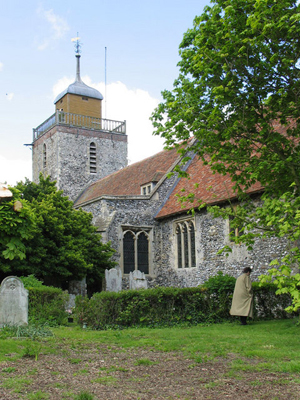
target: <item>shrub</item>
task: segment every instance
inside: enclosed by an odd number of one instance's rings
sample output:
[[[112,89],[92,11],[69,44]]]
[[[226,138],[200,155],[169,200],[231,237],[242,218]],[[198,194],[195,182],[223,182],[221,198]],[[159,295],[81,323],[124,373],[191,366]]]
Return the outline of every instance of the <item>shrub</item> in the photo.
[[[32,274],[25,277],[23,276],[19,278],[23,283],[25,288],[27,289],[33,287],[41,287],[43,286],[43,282],[39,280]]]
[[[286,318],[290,317],[295,315],[295,313],[288,313],[284,310],[291,304],[291,296],[288,294],[276,295],[277,286],[272,283],[266,283],[262,284],[258,282],[253,282],[252,284],[254,295],[254,318],[261,319]]]
[[[38,280],[33,274],[25,277],[23,275],[20,279],[29,293],[29,301],[28,318],[30,324],[38,325],[42,325],[46,324],[52,326],[65,324],[68,316],[65,310],[65,306],[68,299],[68,294],[60,289],[49,286],[45,286],[42,281]]]
[[[117,293],[113,292],[105,292],[97,293],[89,300],[80,296],[76,297],[75,317],[78,323],[85,323],[90,327],[94,329],[119,328],[133,326],[173,326],[179,324],[194,324],[207,321],[209,317],[212,321],[216,321],[215,314],[211,312],[210,307],[209,296],[207,296],[206,289],[201,287],[195,288],[186,288],[182,289],[170,287],[165,288],[161,287],[160,288],[141,290],[128,290]]]
[[[38,324],[48,324],[49,326],[53,326],[60,325],[66,323],[67,319],[67,314],[65,310],[65,305],[68,299],[68,293],[61,290],[61,289],[52,287],[44,286],[39,287],[28,287],[29,295],[29,307],[28,311],[29,323]]]
[[[203,285],[204,289],[205,287],[210,297],[210,306],[212,310],[215,310],[216,315],[216,319],[220,320],[228,317],[228,311],[230,310],[232,299],[232,295],[234,290],[236,279],[228,274],[224,275],[220,270],[216,275],[209,278]]]
[[[103,292],[94,294],[91,299],[76,296],[75,319],[80,324],[86,323],[92,329],[122,328],[132,326],[146,326],[150,327],[165,326],[173,326],[179,324],[187,324],[210,323],[233,319],[229,313],[236,278],[219,273],[214,277],[210,278],[205,284],[195,288],[186,288],[162,287],[144,290],[130,290],[118,292]],[[288,305],[290,300],[289,296],[275,296],[276,287],[271,284],[262,287],[253,282],[255,309],[254,318],[285,318],[289,315],[283,309]]]

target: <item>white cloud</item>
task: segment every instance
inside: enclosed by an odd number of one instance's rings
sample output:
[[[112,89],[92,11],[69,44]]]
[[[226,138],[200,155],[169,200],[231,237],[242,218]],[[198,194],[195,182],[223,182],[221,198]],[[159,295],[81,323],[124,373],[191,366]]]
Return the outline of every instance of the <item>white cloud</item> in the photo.
[[[6,96],[7,100],[10,101],[13,99],[14,95],[14,93],[7,93]]]
[[[18,181],[25,180],[25,177],[31,179],[32,173],[32,167],[31,160],[11,159],[8,159],[0,155],[0,182],[2,183],[6,182],[13,187]]]
[[[55,99],[58,94],[59,94],[64,90],[72,83],[76,80],[73,78],[64,77],[60,79],[54,85],[52,89],[52,94],[53,100]]]
[[[4,65],[1,61],[0,63],[0,71],[2,71],[4,66]]]
[[[121,82],[114,82],[107,85],[106,92],[106,99],[103,100],[103,112],[102,117],[104,118],[123,121],[126,120],[126,127],[128,138],[128,157],[130,164],[155,154],[163,149],[163,139],[152,135],[153,129],[152,124],[149,118],[160,100],[151,97],[147,91],[140,89],[129,89],[126,85]],[[70,84],[75,80],[71,78],[64,77],[57,82],[53,88],[53,99],[66,88]],[[93,83],[88,75],[81,78],[86,84],[99,90],[105,98],[105,85],[103,82],[99,83]]]
[[[66,20],[58,15],[54,13],[53,9],[47,10],[45,10],[41,8],[40,7],[37,11],[39,15],[41,15],[43,19],[45,19],[50,24],[50,28],[51,32],[48,37],[44,39],[42,43],[38,46],[38,50],[44,50],[52,43],[62,38],[69,30],[70,29],[68,24]]]

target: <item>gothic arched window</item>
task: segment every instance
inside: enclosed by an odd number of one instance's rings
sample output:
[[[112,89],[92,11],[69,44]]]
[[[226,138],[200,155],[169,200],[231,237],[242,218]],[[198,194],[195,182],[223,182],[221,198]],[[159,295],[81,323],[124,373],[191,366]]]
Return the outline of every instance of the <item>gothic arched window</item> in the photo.
[[[195,235],[195,231],[194,222],[191,220],[187,220],[185,221],[181,221],[176,223],[175,230],[176,237],[177,255],[177,268],[187,268],[196,266],[196,256]]]
[[[90,173],[96,173],[97,171],[96,153],[96,145],[93,141],[92,143],[91,141],[89,151],[90,169]]]
[[[176,229],[177,245],[177,254],[178,268],[182,268],[182,246],[181,233],[181,229],[179,225],[178,224]]]
[[[132,230],[128,230],[123,233],[123,263],[124,273],[127,274],[135,270],[139,270],[145,274],[149,274],[149,237],[147,232],[137,229]]]
[[[150,273],[149,272],[149,253],[148,238],[144,232],[140,232],[142,233],[138,234],[137,241],[137,256],[138,260],[137,261],[137,269],[146,274]]]
[[[124,272],[125,274],[129,274],[130,272],[134,271],[135,267],[135,238],[133,232],[128,231],[124,234],[123,239],[123,248],[124,268]]]

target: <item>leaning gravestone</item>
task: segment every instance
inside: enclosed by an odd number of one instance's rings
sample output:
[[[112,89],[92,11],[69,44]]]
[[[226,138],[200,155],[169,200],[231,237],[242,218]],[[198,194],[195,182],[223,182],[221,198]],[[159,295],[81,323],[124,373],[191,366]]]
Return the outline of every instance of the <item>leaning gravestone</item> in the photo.
[[[109,270],[105,270],[106,286],[106,291],[118,292],[122,290],[122,273],[120,268],[113,268]]]
[[[28,324],[28,291],[24,287],[22,281],[18,278],[13,276],[9,276],[4,279],[1,284],[0,291],[0,327],[7,325],[13,325],[17,326],[21,325]]]
[[[130,272],[129,279],[129,288],[132,289],[147,289],[148,285],[147,284],[147,280],[144,273],[138,270],[134,270],[136,271]]]

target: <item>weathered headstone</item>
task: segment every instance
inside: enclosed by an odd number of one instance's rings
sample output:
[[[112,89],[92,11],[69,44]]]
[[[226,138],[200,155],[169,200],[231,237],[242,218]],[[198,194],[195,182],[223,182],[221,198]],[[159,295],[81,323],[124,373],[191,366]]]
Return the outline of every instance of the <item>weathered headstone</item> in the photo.
[[[113,268],[109,270],[105,270],[106,286],[106,291],[118,292],[122,290],[122,273],[120,268]]]
[[[69,297],[67,302],[66,303],[66,310],[73,310],[71,309],[75,308],[75,301],[76,295],[74,294],[69,294]]]
[[[132,289],[147,289],[148,285],[147,282],[147,280],[144,273],[138,270],[134,270],[136,271],[130,272],[129,279],[129,288]]]
[[[28,324],[28,291],[24,287],[22,281],[18,278],[13,276],[9,276],[4,279],[1,284],[0,291],[0,327],[7,325],[13,325],[17,326],[21,325]]]
[[[75,296],[80,295],[84,297],[87,295],[87,290],[86,277],[85,277],[81,280],[74,280],[69,282],[69,286],[68,291],[70,294],[75,294]]]

